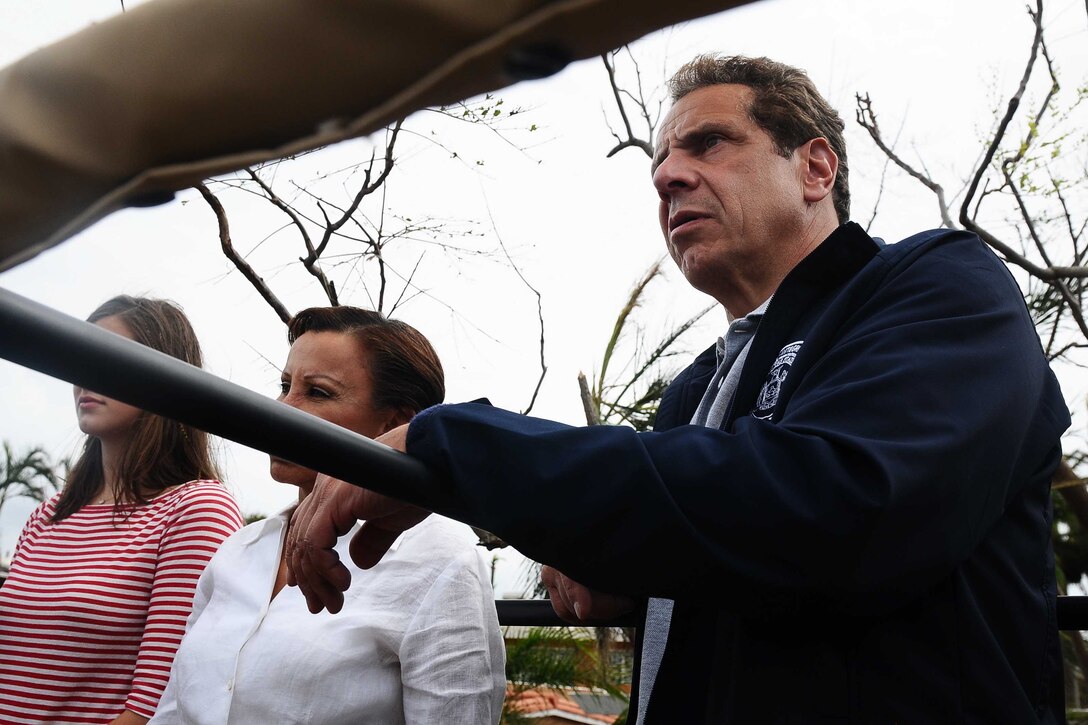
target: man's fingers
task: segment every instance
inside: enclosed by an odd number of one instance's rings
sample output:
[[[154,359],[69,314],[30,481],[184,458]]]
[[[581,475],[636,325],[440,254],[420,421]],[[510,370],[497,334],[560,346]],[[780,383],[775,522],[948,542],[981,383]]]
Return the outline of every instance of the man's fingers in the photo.
[[[635,607],[635,601],[629,597],[601,592],[591,589],[573,580],[551,567],[546,566],[542,569],[541,580],[549,592],[555,612],[563,620],[577,624],[583,624],[610,619],[632,611]]]
[[[368,569],[377,564],[402,532],[385,528],[373,522],[363,522],[360,529],[353,537],[349,546],[349,552],[352,560],[360,569]]]
[[[288,583],[298,587],[306,598],[308,610],[315,613],[326,607],[331,612],[339,611],[343,602],[342,592],[350,586],[350,573],[340,560],[334,549],[340,535],[350,529],[355,520],[352,512],[359,489],[324,476],[319,476],[310,495],[303,500],[292,516],[287,537]]]
[[[341,562],[335,551],[318,549],[309,551],[298,558],[298,571],[301,590],[307,602],[307,607],[311,613],[317,613],[325,609],[332,613],[339,612],[343,604],[343,593],[350,584],[350,574]]]
[[[342,606],[343,598],[341,593],[350,586],[350,573],[340,560],[339,556],[333,548],[314,547],[305,536],[298,536],[287,550],[288,572],[288,583],[298,586],[306,600],[308,609],[315,614],[325,608],[332,612],[337,612]]]
[[[367,569],[378,563],[400,534],[416,525],[431,514],[428,510],[366,490],[368,499],[367,510],[370,515],[366,516],[360,531],[353,537],[349,550],[352,559],[360,568]]]
[[[300,586],[302,580],[299,542],[302,538],[299,532],[305,532],[308,525],[313,505],[304,499],[291,515],[288,524],[288,528],[285,541],[285,557],[288,567],[287,584],[291,586]]]
[[[311,492],[300,504],[292,516],[286,538],[287,582],[298,587],[306,599],[308,608],[315,613],[324,608],[336,613],[343,605],[343,592],[349,588],[351,575],[334,550],[339,537],[350,531],[358,519],[366,520],[360,532],[352,539],[349,549],[350,556],[360,568],[370,568],[380,560],[402,531],[417,524],[430,513],[426,510],[319,474]]]
[[[553,609],[558,616],[565,621],[576,624],[581,623],[568,597],[566,589],[561,582],[567,578],[551,566],[543,566],[541,574],[542,584],[547,588]]]

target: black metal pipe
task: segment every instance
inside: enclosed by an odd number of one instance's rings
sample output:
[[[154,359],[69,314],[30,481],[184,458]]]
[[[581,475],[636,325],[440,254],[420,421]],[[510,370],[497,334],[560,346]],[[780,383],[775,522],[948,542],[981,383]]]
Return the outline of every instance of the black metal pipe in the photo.
[[[423,464],[362,436],[224,380],[174,358],[0,288],[0,357],[152,412],[367,488],[430,508],[434,502],[434,492],[441,489]],[[497,604],[502,624],[531,626],[564,626],[546,600],[500,600]],[[1058,597],[1057,622],[1060,630],[1088,630],[1088,596]],[[636,618],[626,617],[607,624],[611,626],[637,626]]]
[[[1088,631],[1088,596],[1058,596],[1056,606],[1056,619],[1059,630],[1074,631]]]
[[[0,357],[93,391],[341,479],[413,503],[428,505],[424,492],[435,490],[431,474],[420,462],[365,437],[227,381],[184,362],[0,288]]]
[[[496,606],[499,623],[504,626],[523,626],[532,627],[573,626],[560,619],[553,609],[549,600],[513,600],[501,599],[496,601]],[[621,627],[637,627],[642,625],[640,613],[633,613],[604,622],[598,623],[602,626]]]
[[[500,600],[496,602],[499,623],[504,626],[525,626],[534,627],[571,626],[556,615],[549,600]],[[1088,631],[1088,596],[1058,596],[1057,601],[1057,621],[1058,629],[1068,631]],[[643,625],[639,615],[634,613],[612,620],[599,622],[599,626],[626,627],[639,627]]]

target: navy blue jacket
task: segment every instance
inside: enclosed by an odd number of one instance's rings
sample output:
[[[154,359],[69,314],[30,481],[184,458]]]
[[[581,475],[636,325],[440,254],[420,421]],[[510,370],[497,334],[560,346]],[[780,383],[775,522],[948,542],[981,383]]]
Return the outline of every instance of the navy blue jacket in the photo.
[[[1061,722],[1064,716],[1060,653],[1056,626],[1049,484],[1069,415],[1020,294],[1006,267],[973,235],[941,229],[881,248],[854,223],[842,226],[788,275],[770,303],[752,344],[730,413],[721,430],[687,425],[714,368],[713,352],[708,350],[675,380],[661,403],[655,433],[613,427],[575,428],[473,404],[435,407],[417,417],[409,429],[408,451],[434,469],[447,483],[433,494],[435,510],[494,532],[527,554],[598,590],[676,599],[668,646],[649,706],[649,722]]]

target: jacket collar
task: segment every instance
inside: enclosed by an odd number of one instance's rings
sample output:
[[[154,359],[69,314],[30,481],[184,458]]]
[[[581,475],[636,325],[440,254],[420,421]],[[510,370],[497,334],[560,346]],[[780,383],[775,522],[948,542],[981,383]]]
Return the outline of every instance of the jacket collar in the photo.
[[[804,315],[817,308],[821,299],[856,275],[880,251],[880,244],[873,240],[857,223],[849,222],[839,227],[788,274],[775,292],[752,342],[724,429],[729,430],[736,418],[746,415],[753,407],[766,375],[781,349],[786,345],[797,340],[792,337],[798,333],[799,323]]]

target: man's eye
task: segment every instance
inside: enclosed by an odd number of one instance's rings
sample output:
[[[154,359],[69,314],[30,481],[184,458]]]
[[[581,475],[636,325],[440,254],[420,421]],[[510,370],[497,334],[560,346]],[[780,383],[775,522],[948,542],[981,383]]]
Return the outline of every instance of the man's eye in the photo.
[[[709,135],[704,138],[704,148],[708,149],[716,146],[724,140],[723,136],[715,135]]]

